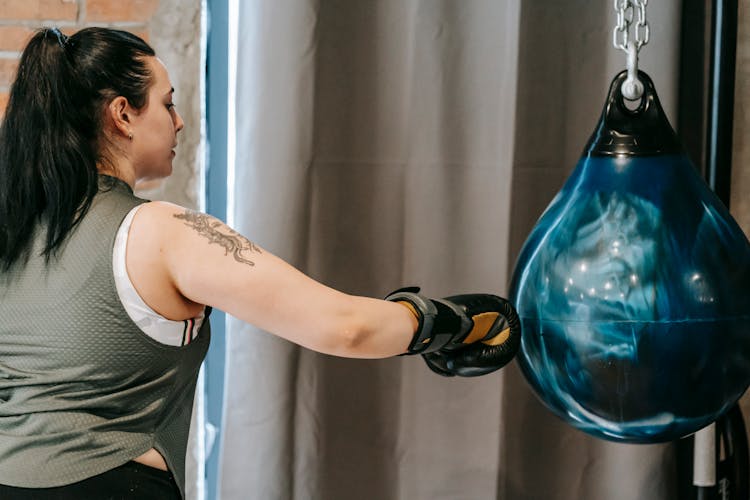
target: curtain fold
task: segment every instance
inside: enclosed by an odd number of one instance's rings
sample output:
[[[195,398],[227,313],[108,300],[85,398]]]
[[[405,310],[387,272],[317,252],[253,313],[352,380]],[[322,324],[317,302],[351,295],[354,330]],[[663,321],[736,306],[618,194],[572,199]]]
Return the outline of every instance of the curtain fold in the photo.
[[[599,114],[609,81],[625,62],[611,47],[612,5],[593,7],[586,2],[466,0],[254,0],[240,3],[238,69],[234,225],[249,238],[319,280],[345,292],[379,297],[403,285],[419,285],[433,297],[479,290],[504,295],[517,252],[536,219],[572,169]],[[514,366],[478,379],[449,379],[432,374],[418,357],[368,361],[336,358],[306,351],[235,320],[229,321],[221,499],[425,499],[664,500],[669,493],[671,458],[666,447],[631,447],[596,441],[563,424],[538,403]],[[660,64],[655,79],[668,112],[674,76],[668,64]],[[677,9],[675,0],[648,9],[668,15]],[[680,22],[675,15],[674,24],[658,21],[662,33],[671,35]],[[676,46],[666,43],[659,57],[674,57]]]
[[[273,253],[298,266],[306,260],[312,150],[313,104],[317,1],[297,1],[293,2],[245,1],[239,3],[238,62],[236,87],[236,157],[233,219],[237,229]],[[297,460],[297,445],[315,432],[303,432],[307,424],[302,416],[306,407],[312,408],[311,391],[306,384],[314,384],[313,373],[301,373],[306,355],[298,347],[263,333],[251,326],[230,318],[228,322],[224,429],[220,465],[220,493],[222,498],[294,498],[298,463],[301,469],[315,465],[314,456]]]

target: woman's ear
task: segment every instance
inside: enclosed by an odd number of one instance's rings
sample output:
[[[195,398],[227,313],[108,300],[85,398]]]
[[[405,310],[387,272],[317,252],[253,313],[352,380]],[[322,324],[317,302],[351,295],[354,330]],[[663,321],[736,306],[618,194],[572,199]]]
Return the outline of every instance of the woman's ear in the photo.
[[[108,114],[114,126],[115,130],[127,138],[132,138],[132,126],[131,115],[132,111],[126,98],[122,96],[118,96],[112,100],[108,106]]]

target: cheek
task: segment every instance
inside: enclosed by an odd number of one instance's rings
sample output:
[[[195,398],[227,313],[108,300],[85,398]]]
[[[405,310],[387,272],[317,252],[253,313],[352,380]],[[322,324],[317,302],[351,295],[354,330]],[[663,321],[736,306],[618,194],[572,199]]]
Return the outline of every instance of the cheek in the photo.
[[[145,163],[151,163],[160,161],[167,156],[170,155],[171,148],[171,144],[165,133],[159,133],[155,130],[147,139],[144,139],[140,149],[140,156]]]
[[[170,116],[160,116],[158,120],[153,121],[150,128],[150,139],[154,148],[161,147],[169,147],[170,149],[174,136],[174,127]]]

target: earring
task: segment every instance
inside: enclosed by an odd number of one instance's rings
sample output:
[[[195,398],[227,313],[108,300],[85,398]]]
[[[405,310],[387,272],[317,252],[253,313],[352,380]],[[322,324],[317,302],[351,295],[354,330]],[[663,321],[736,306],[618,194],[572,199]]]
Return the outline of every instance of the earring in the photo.
[[[133,141],[131,140],[133,140],[133,135],[131,131],[128,135],[129,140]]]

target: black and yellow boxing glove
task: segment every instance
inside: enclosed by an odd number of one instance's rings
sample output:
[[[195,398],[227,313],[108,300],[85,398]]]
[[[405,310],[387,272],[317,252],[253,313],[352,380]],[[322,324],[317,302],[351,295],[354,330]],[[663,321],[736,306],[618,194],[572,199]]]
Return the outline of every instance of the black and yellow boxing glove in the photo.
[[[478,376],[493,372],[507,364],[515,355],[520,345],[520,323],[516,311],[506,299],[490,294],[472,294],[458,295],[441,299],[432,299],[419,294],[419,288],[405,288],[387,295],[386,300],[397,302],[410,309],[418,321],[418,326],[406,354],[421,354],[432,371],[445,376]]]

